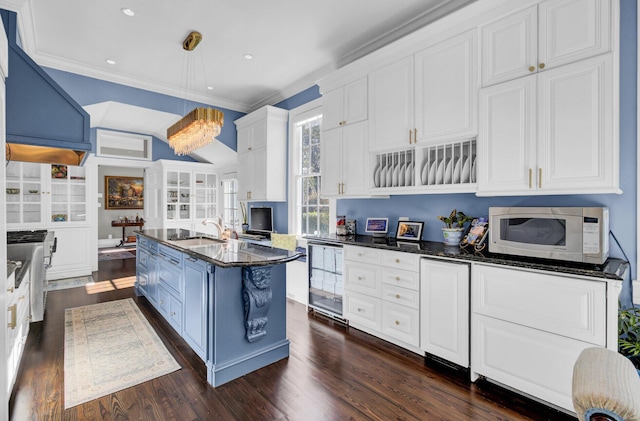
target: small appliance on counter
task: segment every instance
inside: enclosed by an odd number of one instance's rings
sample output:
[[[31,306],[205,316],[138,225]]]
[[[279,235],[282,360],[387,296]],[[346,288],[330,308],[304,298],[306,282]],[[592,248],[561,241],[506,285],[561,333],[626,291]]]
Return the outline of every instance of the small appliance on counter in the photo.
[[[599,265],[604,263],[609,255],[609,209],[604,207],[489,207],[489,252],[496,253],[587,263]]]

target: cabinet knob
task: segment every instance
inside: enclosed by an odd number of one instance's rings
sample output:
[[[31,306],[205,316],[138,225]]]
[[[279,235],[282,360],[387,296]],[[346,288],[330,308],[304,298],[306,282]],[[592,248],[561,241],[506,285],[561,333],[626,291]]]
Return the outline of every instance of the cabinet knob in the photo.
[[[531,66],[527,69],[531,72],[535,71],[535,66]]]
[[[399,325],[400,323],[397,319],[395,322],[396,325]]]
[[[340,121],[339,125],[345,125],[346,123],[346,121]]]
[[[175,316],[176,314],[176,312],[171,312],[171,314],[170,312],[171,316]]]
[[[11,287],[7,289],[8,292],[13,293],[15,289],[13,288],[15,287]]]
[[[357,311],[360,312],[365,311],[363,309],[359,308],[358,307]]]
[[[545,64],[544,63],[540,63],[539,66],[540,69],[544,69],[545,68]]]
[[[357,279],[359,280],[363,280],[363,277],[359,276],[358,277]]]
[[[252,149],[252,147],[248,147],[248,150],[251,151]]]
[[[396,276],[395,279],[396,281],[400,281],[401,278],[398,276]]]
[[[25,296],[23,295],[19,297],[19,300],[25,300]]]
[[[398,258],[396,258],[395,261],[396,263],[400,263],[400,259]]]
[[[400,299],[400,294],[396,294],[396,299]]]

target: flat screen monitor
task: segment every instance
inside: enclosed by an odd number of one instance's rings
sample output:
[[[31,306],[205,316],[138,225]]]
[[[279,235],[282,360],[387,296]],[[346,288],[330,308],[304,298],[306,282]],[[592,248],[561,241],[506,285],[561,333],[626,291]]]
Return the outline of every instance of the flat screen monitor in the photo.
[[[366,223],[365,232],[371,234],[375,237],[385,237],[388,230],[388,218],[367,218]]]
[[[271,207],[254,207],[250,209],[250,231],[258,231],[273,232],[273,216]]]

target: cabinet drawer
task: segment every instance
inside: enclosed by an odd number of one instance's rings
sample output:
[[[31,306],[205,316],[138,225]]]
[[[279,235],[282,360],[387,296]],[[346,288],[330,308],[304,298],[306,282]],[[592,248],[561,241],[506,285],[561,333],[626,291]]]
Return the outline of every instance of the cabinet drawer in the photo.
[[[355,323],[356,327],[359,325],[377,332],[380,330],[380,320],[381,303],[379,299],[355,293],[346,292],[344,298],[344,302],[345,318],[351,323]]]
[[[166,289],[161,286],[158,289],[158,310],[175,330],[180,334],[182,334],[182,303]]]
[[[384,334],[413,346],[419,346],[419,310],[382,301],[381,306],[382,315],[381,326],[381,330]]]
[[[367,247],[349,246],[344,246],[344,258],[352,261],[366,263],[372,263],[379,264],[379,254],[380,250],[372,248]]]
[[[177,265],[180,265],[182,262],[182,258],[183,254],[179,251],[163,245],[158,245],[158,254],[163,257],[172,261]]]
[[[573,367],[581,351],[594,345],[576,340],[480,315],[474,315],[472,322],[472,349],[471,371],[569,410],[573,410],[572,399],[572,381]]]
[[[168,259],[164,257],[159,258],[158,271],[158,281],[177,294],[181,299],[183,288],[183,282],[181,265],[176,265],[173,260]]]
[[[378,264],[382,265],[389,268],[396,268],[402,270],[418,272],[419,268],[420,255],[405,252],[383,251],[380,254]]]
[[[149,253],[147,250],[143,249],[139,249],[136,254],[137,260],[137,264],[138,266],[142,266],[144,268],[148,268],[148,261]]]
[[[549,275],[474,264],[472,288],[472,311],[476,313],[584,341],[603,346],[606,344],[606,286],[604,282],[583,280],[569,277]]]
[[[148,250],[150,241],[148,238],[138,235],[137,238],[137,248],[140,249],[144,249]]]
[[[344,286],[348,290],[379,297],[380,292],[380,283],[378,277],[379,269],[375,266],[358,263],[346,262],[345,267]]]
[[[419,291],[420,281],[419,273],[405,270],[387,268],[386,266],[381,269],[381,283],[411,289],[415,291]]]
[[[381,298],[386,301],[392,303],[416,309],[419,309],[420,296],[418,291],[411,290],[386,284],[383,283],[381,287]]]

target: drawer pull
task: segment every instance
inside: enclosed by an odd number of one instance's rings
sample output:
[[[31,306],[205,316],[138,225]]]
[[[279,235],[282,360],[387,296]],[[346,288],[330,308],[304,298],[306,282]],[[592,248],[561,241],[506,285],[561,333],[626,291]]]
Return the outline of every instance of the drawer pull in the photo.
[[[400,294],[396,294],[396,299],[400,299],[401,298]]]
[[[19,300],[25,300],[25,296],[23,295],[19,297]]]
[[[171,316],[175,316],[176,314],[176,312],[171,312],[171,314],[170,312]]]
[[[10,322],[6,326],[14,330],[17,324],[17,304],[14,304],[8,308],[8,310],[11,314],[10,319],[9,317]]]
[[[15,287],[11,287],[7,289],[8,292],[13,293],[15,289],[13,288]]]
[[[395,322],[396,325],[399,325],[400,323],[397,319]]]

